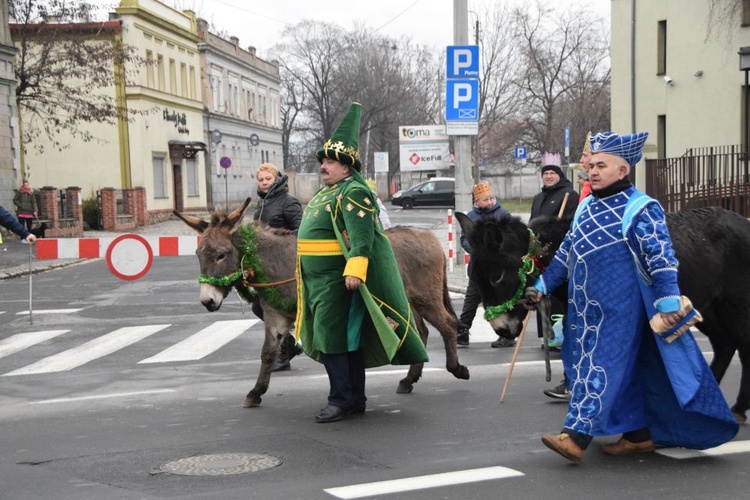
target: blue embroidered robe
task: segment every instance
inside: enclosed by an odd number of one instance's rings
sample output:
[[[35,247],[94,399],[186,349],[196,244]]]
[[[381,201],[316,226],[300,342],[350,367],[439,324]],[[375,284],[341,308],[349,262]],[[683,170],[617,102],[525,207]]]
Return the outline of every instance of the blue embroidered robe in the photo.
[[[602,199],[592,198],[579,209],[568,233],[549,267],[534,285],[546,295],[568,280],[568,301],[562,354],[566,373],[571,384],[571,397],[564,427],[586,435],[595,436],[616,434],[648,427],[656,444],[701,449],[719,445],[733,438],[739,428],[716,382],[691,333],[687,332],[671,345],[655,336],[649,325],[634,258],[638,258],[650,291],[649,309],[665,312],[675,311],[674,302],[680,295],[677,279],[677,264],[661,206],[654,199],[635,212],[623,236],[623,216],[628,202],[636,190],[632,187]]]

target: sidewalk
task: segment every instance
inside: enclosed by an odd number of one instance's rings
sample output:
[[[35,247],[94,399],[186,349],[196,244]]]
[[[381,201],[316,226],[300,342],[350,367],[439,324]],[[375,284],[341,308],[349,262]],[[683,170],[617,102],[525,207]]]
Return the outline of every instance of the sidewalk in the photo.
[[[29,274],[30,246],[23,244],[14,236],[5,240],[0,246],[0,280],[13,278]],[[174,219],[151,225],[136,228],[132,233],[144,235],[167,236],[195,235],[195,232],[180,220]],[[468,283],[466,273],[466,267],[461,263],[455,262],[452,271],[448,270],[448,287],[450,291],[464,294]],[[84,261],[80,259],[37,260],[34,253],[31,260],[31,267],[34,273],[71,265]],[[441,223],[430,229],[441,242],[447,255],[448,242],[446,225]],[[84,238],[115,237],[125,233],[98,231],[84,231]],[[454,253],[458,254],[459,241],[458,236],[460,229],[456,222],[454,242],[456,246]],[[513,214],[521,216],[523,221],[528,219],[528,214]],[[201,217],[208,220],[208,213]]]

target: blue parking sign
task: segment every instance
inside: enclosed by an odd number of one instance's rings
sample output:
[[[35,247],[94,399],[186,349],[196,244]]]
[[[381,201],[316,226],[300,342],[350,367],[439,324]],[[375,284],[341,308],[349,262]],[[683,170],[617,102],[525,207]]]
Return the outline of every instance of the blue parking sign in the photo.
[[[527,148],[523,146],[518,146],[514,148],[514,158],[517,160],[522,160],[527,158]]]
[[[446,78],[450,79],[455,78],[479,78],[479,47],[476,45],[466,45],[464,46],[447,46],[446,54],[447,58],[447,69]]]
[[[479,80],[475,79],[451,79],[446,81],[446,113],[445,117],[446,121],[467,121],[474,122],[478,121],[479,101]]]

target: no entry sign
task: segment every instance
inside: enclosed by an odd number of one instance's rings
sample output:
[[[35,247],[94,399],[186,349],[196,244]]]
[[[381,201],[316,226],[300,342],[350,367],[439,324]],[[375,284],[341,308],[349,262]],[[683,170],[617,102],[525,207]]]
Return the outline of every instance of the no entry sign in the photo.
[[[147,240],[139,235],[133,234],[124,234],[114,239],[107,249],[106,256],[106,262],[111,272],[117,277],[123,280],[135,280],[145,275],[151,267],[153,260],[153,252]]]

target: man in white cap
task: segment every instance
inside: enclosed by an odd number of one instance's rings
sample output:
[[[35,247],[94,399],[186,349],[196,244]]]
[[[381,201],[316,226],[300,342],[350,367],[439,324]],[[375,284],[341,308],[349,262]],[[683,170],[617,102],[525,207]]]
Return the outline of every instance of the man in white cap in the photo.
[[[581,203],[565,238],[550,265],[526,294],[528,300],[534,303],[568,281],[568,306],[564,321],[565,340],[562,347],[563,364],[571,384],[569,408],[561,434],[542,436],[544,445],[577,464],[594,436],[623,434],[619,441],[604,446],[603,451],[611,456],[653,452],[656,445],[703,449],[720,445],[736,436],[738,426],[688,326],[701,318],[679,291],[676,259],[662,208],[659,203],[636,189],[628,179],[630,168],[640,160],[647,133],[622,136],[607,131],[593,136],[590,141],[592,157],[589,172],[592,194]]]

